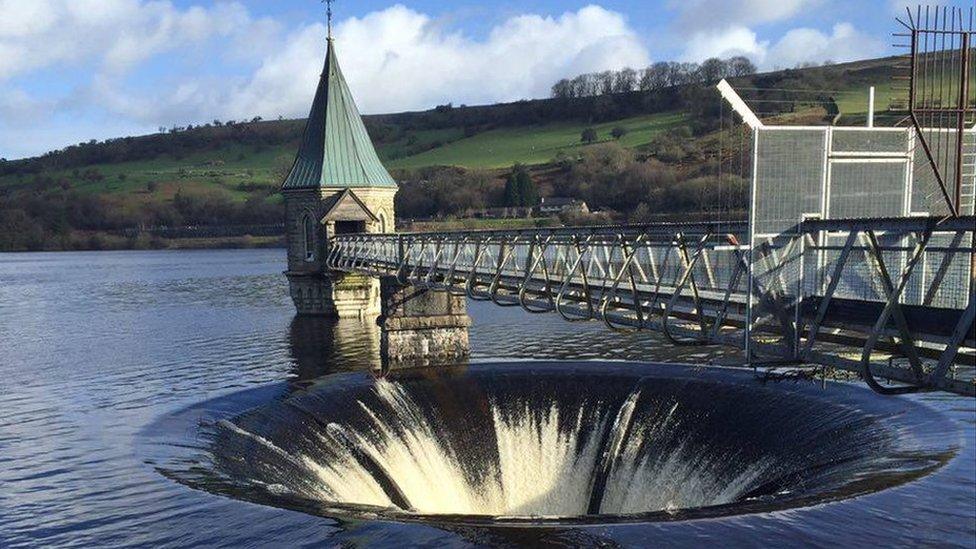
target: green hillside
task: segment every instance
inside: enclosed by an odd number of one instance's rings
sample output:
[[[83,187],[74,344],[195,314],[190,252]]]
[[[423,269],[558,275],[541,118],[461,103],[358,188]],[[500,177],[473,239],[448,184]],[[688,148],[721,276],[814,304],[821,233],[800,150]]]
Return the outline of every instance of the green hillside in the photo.
[[[456,166],[468,168],[505,168],[517,163],[536,165],[550,162],[561,153],[575,156],[583,145],[580,140],[581,132],[590,126],[597,131],[598,141],[612,141],[611,131],[618,126],[628,131],[619,141],[621,145],[631,148],[647,145],[657,135],[687,123],[687,115],[683,113],[666,112],[649,115],[639,116],[597,124],[588,124],[580,122],[564,122],[522,127],[493,129],[473,136],[456,140],[425,152],[386,162],[389,168],[417,168],[429,166]]]
[[[708,176],[705,151],[716,145],[711,133],[718,128],[719,100],[710,85],[693,84],[656,90],[571,99],[537,100],[478,107],[442,106],[429,111],[365,117],[367,126],[382,161],[401,182],[398,210],[404,217],[463,216],[466,210],[502,205],[504,181],[513,164],[531,165],[543,195],[598,193],[588,198],[599,207],[624,214],[649,197],[631,196],[625,201],[599,203],[604,196],[570,171],[566,160],[576,161],[607,143],[637,153],[638,162],[661,161],[637,178],[660,177],[661,163],[670,167],[662,180],[670,182]],[[35,158],[0,162],[0,233],[29,235],[14,245],[0,243],[0,248],[87,246],[76,237],[95,233],[130,234],[136,227],[249,225],[281,222],[281,200],[276,191],[295,154],[304,124],[303,120],[213,123],[193,128],[176,128],[167,133],[86,143]],[[756,110],[783,123],[798,122],[861,124],[866,116],[868,85],[877,85],[876,107],[883,119],[888,104],[897,98],[890,82],[895,59],[885,59],[740,77],[732,82]],[[580,136],[586,128],[596,131],[596,142],[584,144]],[[584,178],[599,179],[606,174],[587,173]]]
[[[429,150],[414,154],[405,154],[409,149],[404,139],[388,143],[377,142],[378,154],[389,169],[418,168],[433,166],[450,166],[491,169],[511,167],[515,163],[534,165],[551,162],[558,154],[576,154],[583,145],[580,140],[581,131],[589,127],[595,128],[599,141],[612,141],[611,130],[620,126],[628,132],[618,141],[621,145],[632,148],[648,144],[656,135],[686,124],[688,117],[685,113],[668,112],[626,118],[604,123],[562,122],[539,125],[491,129],[466,137],[460,128],[409,132],[412,144],[430,145]],[[166,189],[174,183],[186,189],[209,188],[237,200],[244,200],[249,193],[239,189],[251,185],[277,185],[281,171],[295,154],[297,142],[259,150],[235,144],[178,158],[165,154],[151,160],[90,164],[80,170],[97,169],[105,178],[94,182],[77,177],[74,169],[49,170],[44,174],[56,179],[67,178],[76,181],[71,188],[88,193],[125,194],[145,194],[146,185],[152,182],[160,183],[161,196],[167,197]],[[23,175],[0,176],[0,186],[15,186],[26,179]]]
[[[251,147],[235,143],[178,157],[167,153],[149,160],[90,164],[77,168],[46,170],[39,174],[11,174],[0,177],[0,187],[12,196],[38,191],[38,187],[100,196],[119,216],[136,223],[140,211],[149,205],[171,202],[176,195],[217,197],[240,205],[257,196],[272,205],[281,200],[275,191],[297,148],[297,143],[290,142],[269,147]],[[583,146],[579,137],[584,128],[594,127],[599,141],[612,141],[611,130],[619,126],[628,131],[619,141],[625,148],[647,145],[656,135],[687,123],[687,115],[682,113],[658,113],[592,125],[579,122],[563,122],[521,127],[491,129],[465,137],[461,128],[410,132],[403,138],[390,142],[377,142],[378,153],[390,170],[443,166],[454,166],[477,169],[505,169],[516,163],[535,165],[551,162],[558,154],[576,155]],[[430,148],[417,154],[404,154],[412,148]]]

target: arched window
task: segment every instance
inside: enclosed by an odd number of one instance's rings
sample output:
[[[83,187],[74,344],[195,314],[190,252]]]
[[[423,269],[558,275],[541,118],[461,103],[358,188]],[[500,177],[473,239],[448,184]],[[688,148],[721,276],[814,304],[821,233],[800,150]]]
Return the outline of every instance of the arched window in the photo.
[[[386,217],[384,213],[380,213],[379,216],[379,232],[382,233],[386,233],[387,231],[387,224]]]
[[[305,215],[302,222],[303,226],[303,239],[305,258],[306,261],[313,261],[315,258],[315,231],[314,222],[309,215]]]

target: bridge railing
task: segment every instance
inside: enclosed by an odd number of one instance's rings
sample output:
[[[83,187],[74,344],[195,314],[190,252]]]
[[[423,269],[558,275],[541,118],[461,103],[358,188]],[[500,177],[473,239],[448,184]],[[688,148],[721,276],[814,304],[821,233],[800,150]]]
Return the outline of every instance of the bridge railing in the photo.
[[[531,313],[556,312],[568,320],[601,320],[614,330],[658,329],[682,343],[688,338],[697,343],[727,336],[719,330],[706,329],[715,319],[735,312],[741,318],[745,309],[742,303],[730,308],[733,297],[744,294],[746,265],[742,240],[747,228],[744,223],[691,223],[632,226],[376,235],[351,235],[334,238],[328,263],[332,269],[398,276],[401,282],[466,295],[476,300],[489,300],[501,306],[520,306]],[[690,335],[688,321],[697,324],[697,333]]]
[[[531,313],[556,312],[569,321],[600,320],[613,330],[658,330],[676,344],[730,344],[745,350],[748,361],[773,360],[827,364],[861,373],[876,390],[889,390],[874,381],[874,375],[909,383],[911,391],[928,386],[972,394],[971,365],[974,344],[971,329],[973,313],[973,217],[946,220],[927,218],[856,220],[806,220],[776,235],[756,235],[750,246],[747,223],[691,223],[488,231],[340,235],[331,240],[327,264],[330,269],[396,277],[403,283],[456,293],[504,306],[519,306]],[[851,354],[852,345],[861,348],[857,357]]]
[[[974,216],[957,218],[911,218],[839,220],[806,220],[786,235],[754,237],[752,275],[756,291],[750,316],[751,351],[758,352],[763,345],[758,340],[775,332],[774,342],[799,361],[833,365],[858,372],[878,392],[908,392],[934,387],[973,395],[976,360],[973,320],[976,315],[976,276],[974,257]],[[875,375],[908,383],[895,389],[883,386],[875,380]],[[788,323],[774,313],[785,308],[795,312],[795,321]],[[777,327],[773,330],[760,330],[764,323]],[[859,352],[851,353],[851,345],[859,347]]]

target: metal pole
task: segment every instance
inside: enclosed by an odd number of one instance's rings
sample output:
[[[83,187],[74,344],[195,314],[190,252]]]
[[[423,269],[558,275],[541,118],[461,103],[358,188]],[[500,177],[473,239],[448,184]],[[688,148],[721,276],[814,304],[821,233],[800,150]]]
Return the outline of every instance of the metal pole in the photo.
[[[744,334],[745,341],[743,346],[747,365],[753,365],[752,347],[753,297],[752,289],[755,282],[754,276],[753,257],[755,248],[756,216],[756,203],[758,191],[758,169],[759,157],[758,152],[759,148],[760,128],[752,128],[753,138],[752,177],[749,195],[749,210],[747,251],[748,255],[747,271],[746,308],[746,320]]]
[[[867,128],[874,128],[875,98],[875,87],[871,86],[869,89],[868,98],[868,109]]]
[[[970,33],[962,33],[962,39],[960,77],[960,84],[958,102],[958,107],[956,145],[954,202],[956,215],[962,215],[961,207],[962,177],[965,133],[968,110],[969,88],[969,77]]]

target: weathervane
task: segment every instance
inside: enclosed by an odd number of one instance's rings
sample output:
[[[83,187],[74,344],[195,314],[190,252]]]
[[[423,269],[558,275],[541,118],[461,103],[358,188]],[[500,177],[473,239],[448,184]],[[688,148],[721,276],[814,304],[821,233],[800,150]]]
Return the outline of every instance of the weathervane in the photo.
[[[328,39],[332,40],[332,18],[333,20],[332,4],[334,0],[320,0],[327,5],[327,15],[328,35]]]

